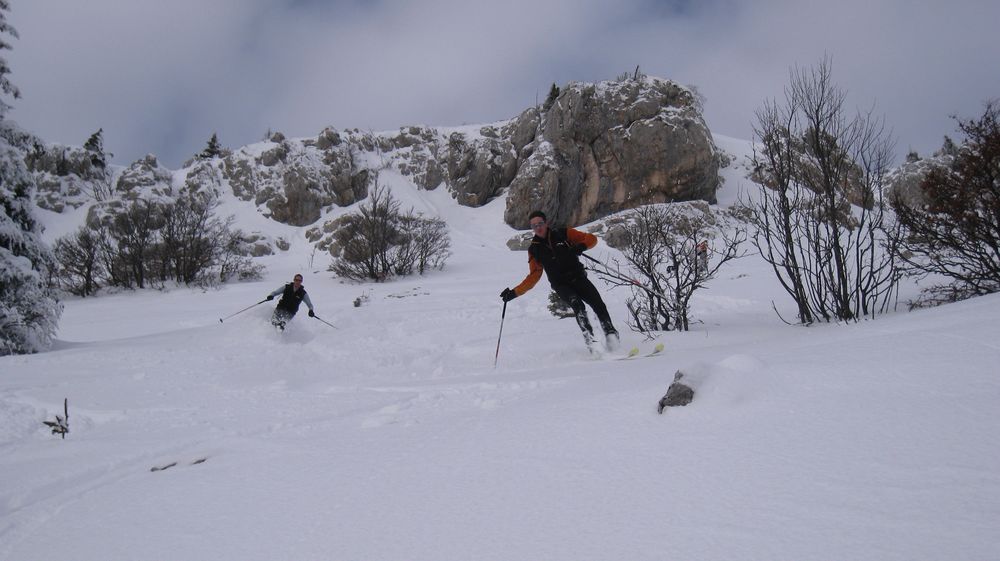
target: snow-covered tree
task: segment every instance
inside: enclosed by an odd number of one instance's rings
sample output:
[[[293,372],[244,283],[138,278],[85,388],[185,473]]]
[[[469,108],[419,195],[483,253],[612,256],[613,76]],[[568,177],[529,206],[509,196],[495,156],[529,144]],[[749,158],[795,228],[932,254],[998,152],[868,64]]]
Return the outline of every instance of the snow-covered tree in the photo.
[[[35,352],[48,346],[53,338],[62,309],[47,281],[54,262],[51,252],[40,238],[40,228],[33,215],[36,184],[25,163],[26,153],[38,140],[21,130],[15,124],[5,119],[6,112],[10,105],[0,99],[0,355]],[[4,57],[0,57],[0,91],[16,99],[20,92],[8,79],[10,70]],[[4,33],[16,37],[16,32],[6,21],[5,13],[9,8],[8,0],[0,0],[0,50],[9,49],[10,45],[2,39]]]
[[[219,141],[216,133],[213,133],[207,144],[207,147],[197,156],[202,159],[209,159],[217,157],[222,154],[222,147]]]
[[[55,334],[62,307],[48,283],[49,273],[55,264],[52,254],[40,237],[41,230],[33,215],[35,183],[24,162],[25,148],[14,143],[24,136],[11,121],[0,120],[0,355],[36,352],[48,346]]]
[[[112,155],[105,152],[103,144],[103,130],[102,128],[90,136],[84,145],[84,149],[90,154],[92,166],[103,169],[107,167],[107,158]]]
[[[9,9],[9,0],[0,0],[0,51],[4,50],[11,49],[11,44],[7,42],[4,35],[9,35],[14,38],[19,37],[16,29],[7,22],[6,13]],[[19,89],[10,81],[9,76],[11,70],[5,57],[0,56],[0,91],[16,99],[20,97]],[[0,100],[0,117],[2,117],[10,107],[4,100]]]
[[[547,111],[554,103],[560,94],[560,89],[554,82],[551,87],[547,97],[543,105],[543,110]]]

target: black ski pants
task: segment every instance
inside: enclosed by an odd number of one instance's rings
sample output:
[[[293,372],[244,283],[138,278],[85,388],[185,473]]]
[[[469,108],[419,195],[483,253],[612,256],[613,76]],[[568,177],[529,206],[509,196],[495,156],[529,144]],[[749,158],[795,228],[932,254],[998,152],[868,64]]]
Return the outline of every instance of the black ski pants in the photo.
[[[553,284],[552,288],[573,310],[579,325],[585,333],[593,334],[593,330],[589,321],[584,303],[588,304],[593,310],[597,316],[604,332],[615,331],[607,308],[597,289],[586,276],[582,276],[565,283]]]
[[[277,306],[272,314],[271,323],[276,327],[278,327],[283,330],[287,322],[293,318],[296,312],[287,309],[280,306]]]

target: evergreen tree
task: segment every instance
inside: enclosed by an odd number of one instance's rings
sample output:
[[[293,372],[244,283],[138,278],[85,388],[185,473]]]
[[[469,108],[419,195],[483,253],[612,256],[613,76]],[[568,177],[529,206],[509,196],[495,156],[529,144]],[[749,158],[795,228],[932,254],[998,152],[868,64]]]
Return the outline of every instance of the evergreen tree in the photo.
[[[108,154],[104,151],[103,142],[103,130],[102,128],[90,136],[84,145],[84,149],[90,153],[91,162],[94,167],[105,169],[107,166],[107,158],[112,154]]]
[[[551,86],[549,93],[546,100],[543,105],[543,110],[547,111],[554,103],[560,94],[560,89],[554,82]]]
[[[22,147],[12,145],[8,140],[19,132],[15,125],[8,121],[0,121],[0,355],[30,353],[47,347],[54,336],[62,308],[46,281],[55,264],[51,252],[41,239],[41,230],[33,215],[35,182],[24,162],[26,154]]]
[[[40,239],[40,228],[33,215],[36,184],[25,163],[25,158],[35,139],[4,118],[10,105],[0,100],[0,355],[35,352],[48,346],[54,336],[62,308],[46,281],[54,264],[51,252]],[[8,78],[10,71],[5,59],[0,56],[0,90],[16,99],[21,95]],[[10,9],[8,0],[0,0],[0,50],[10,48],[9,44],[2,40],[3,33],[16,37],[16,32],[6,21],[5,12]]]
[[[213,134],[208,142],[206,149],[199,154],[199,158],[204,159],[211,159],[220,156],[222,152],[222,147],[215,132]]]
[[[0,0],[0,51],[12,48],[10,43],[8,43],[4,37],[5,34],[15,38],[19,37],[16,29],[7,22],[6,13],[9,9],[9,0]],[[10,96],[14,99],[20,98],[20,90],[9,80],[10,68],[5,57],[0,56],[0,91]],[[0,118],[2,118],[11,106],[4,101],[0,99]]]

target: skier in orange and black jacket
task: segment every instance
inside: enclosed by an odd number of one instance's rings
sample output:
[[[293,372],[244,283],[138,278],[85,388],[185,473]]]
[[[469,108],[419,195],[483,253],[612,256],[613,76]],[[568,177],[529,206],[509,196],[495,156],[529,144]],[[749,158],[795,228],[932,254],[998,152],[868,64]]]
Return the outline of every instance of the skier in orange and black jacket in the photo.
[[[522,282],[513,288],[505,288],[500,295],[505,303],[521,295],[535,286],[544,271],[553,289],[573,310],[588,347],[594,352],[595,339],[584,303],[589,304],[597,316],[604,332],[608,349],[613,350],[617,347],[619,340],[618,332],[613,325],[606,306],[596,288],[588,278],[579,257],[582,252],[595,246],[598,240],[596,236],[571,228],[549,228],[545,213],[537,209],[529,215],[529,224],[535,233],[528,250],[529,273]]]

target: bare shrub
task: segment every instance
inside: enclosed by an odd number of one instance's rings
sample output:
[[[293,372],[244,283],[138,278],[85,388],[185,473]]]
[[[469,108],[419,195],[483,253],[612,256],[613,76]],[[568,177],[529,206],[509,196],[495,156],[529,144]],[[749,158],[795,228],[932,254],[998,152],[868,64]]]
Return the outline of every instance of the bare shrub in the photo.
[[[86,227],[81,227],[74,233],[57,239],[53,247],[53,251],[58,267],[55,276],[60,287],[72,294],[84,297],[94,294],[100,287],[99,279],[103,274],[103,264],[100,258],[101,242],[101,237],[99,233]]]
[[[625,245],[622,249],[623,261],[613,259],[614,267],[591,267],[606,282],[613,285],[630,287],[633,296],[626,302],[630,313],[629,324],[632,329],[642,332],[689,329],[691,320],[690,302],[693,294],[713,278],[725,263],[741,256],[739,247],[747,238],[738,222],[721,213],[717,216],[705,212],[689,202],[641,206],[629,216],[624,226]],[[699,254],[698,247],[703,241],[704,253]]]
[[[888,216],[882,199],[883,181],[891,161],[892,144],[881,119],[861,112],[850,120],[845,114],[845,93],[833,85],[829,58],[824,60],[811,70],[793,69],[784,106],[770,100],[757,112],[754,130],[757,143],[753,159],[755,180],[762,185],[758,196],[742,200],[746,214],[753,227],[752,241],[796,304],[798,321],[807,325],[815,321],[852,320],[885,312],[893,305],[900,274],[892,248],[896,223]]]
[[[174,201],[156,202],[137,200],[118,212],[109,212],[100,224],[91,228],[83,227],[76,233],[56,241],[59,269],[56,276],[62,287],[72,293],[84,296],[92,294],[102,286],[137,288],[162,285],[169,282],[200,286],[210,286],[233,280],[254,280],[260,278],[263,266],[253,262],[242,231],[232,229],[234,218],[221,219],[214,215],[215,203],[205,199],[186,195]]]
[[[1000,108],[997,101],[987,102],[983,115],[977,120],[959,121],[959,128],[966,138],[955,151],[955,157],[950,167],[931,170],[920,186],[924,203],[919,206],[908,205],[898,196],[891,203],[903,227],[898,246],[898,256],[905,264],[908,273],[921,277],[933,274],[951,279],[953,285],[932,287],[925,291],[923,305],[1000,291]]]
[[[405,214],[400,211],[400,204],[385,187],[376,185],[368,199],[359,205],[358,212],[343,216],[340,220],[340,226],[333,236],[338,251],[329,268],[339,276],[352,280],[383,282],[395,276],[407,276],[415,271],[421,274],[432,268],[441,268],[450,254],[450,238],[443,220],[436,218],[426,218],[411,210]]]

